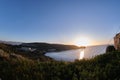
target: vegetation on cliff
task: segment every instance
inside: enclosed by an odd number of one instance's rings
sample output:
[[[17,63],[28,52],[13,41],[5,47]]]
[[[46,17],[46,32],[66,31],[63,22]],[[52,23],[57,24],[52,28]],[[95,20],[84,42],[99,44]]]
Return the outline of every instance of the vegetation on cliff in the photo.
[[[45,62],[37,61],[29,59],[28,59],[25,57],[12,57],[6,52],[2,50],[1,51],[2,54],[0,56],[1,57],[0,64],[0,78],[3,80],[119,80],[120,78],[120,52],[110,52],[107,54],[105,54],[97,56],[96,57],[89,60],[77,60],[74,62],[65,62],[49,61],[48,60]]]
[[[0,79],[5,80],[43,80],[119,80],[120,78],[120,52],[116,51],[113,50],[113,47],[111,50],[111,46],[108,50],[108,52],[109,53],[100,55],[88,60],[82,59],[84,60],[77,60],[74,62],[63,62],[55,61],[48,57],[45,57],[42,52],[38,51],[37,52],[23,51],[22,51],[18,49],[22,46],[15,46],[4,44],[0,44]],[[111,51],[112,50],[112,53]]]

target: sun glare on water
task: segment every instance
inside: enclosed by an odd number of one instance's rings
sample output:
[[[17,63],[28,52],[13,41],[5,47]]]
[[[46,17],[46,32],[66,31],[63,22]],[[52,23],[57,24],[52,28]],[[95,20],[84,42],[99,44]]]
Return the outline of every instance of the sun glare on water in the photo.
[[[83,59],[84,57],[84,51],[83,49],[80,53],[79,59]]]

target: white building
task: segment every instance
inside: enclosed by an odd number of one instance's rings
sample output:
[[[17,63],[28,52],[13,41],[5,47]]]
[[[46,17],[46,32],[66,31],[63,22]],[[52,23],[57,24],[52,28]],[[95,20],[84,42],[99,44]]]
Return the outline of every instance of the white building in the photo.
[[[22,47],[21,50],[27,51],[31,51],[32,52],[36,50],[35,48],[26,47]]]

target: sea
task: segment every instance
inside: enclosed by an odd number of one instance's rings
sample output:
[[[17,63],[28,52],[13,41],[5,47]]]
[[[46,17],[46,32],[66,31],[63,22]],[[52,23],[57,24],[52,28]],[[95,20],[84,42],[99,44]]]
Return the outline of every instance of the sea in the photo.
[[[94,58],[94,57],[98,55],[103,54],[106,52],[106,49],[108,45],[99,45],[95,46],[89,46],[84,49],[80,49],[70,50],[58,52],[49,52],[44,55],[52,58],[55,60],[59,61],[63,61],[74,62],[75,60],[88,59]]]

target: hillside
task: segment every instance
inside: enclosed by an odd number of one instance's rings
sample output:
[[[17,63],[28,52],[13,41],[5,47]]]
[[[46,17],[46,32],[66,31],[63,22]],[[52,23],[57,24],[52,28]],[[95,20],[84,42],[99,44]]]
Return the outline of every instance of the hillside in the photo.
[[[46,52],[59,51],[69,50],[74,49],[85,48],[83,47],[79,47],[72,45],[67,45],[55,44],[41,43],[23,43],[20,45],[12,45],[8,44],[0,43],[0,49],[1,49],[7,53],[9,54],[13,54],[20,55],[26,58],[39,61],[46,61],[53,60],[51,58],[44,55]]]
[[[84,48],[86,47],[79,47],[74,45],[70,45],[56,44],[42,43],[23,43],[19,46],[26,47],[28,47],[35,48],[42,51],[49,51],[50,49],[54,49],[56,51],[61,51],[75,49]]]
[[[14,58],[14,59],[12,58],[8,60],[0,60],[0,78],[3,80],[119,80],[120,78],[120,52],[116,52],[118,51],[114,52],[106,53],[105,54],[97,56],[95,58],[88,60],[82,60],[78,61],[78,60],[74,62],[62,62],[52,61],[44,62],[32,61],[28,59],[18,59],[20,60]]]

